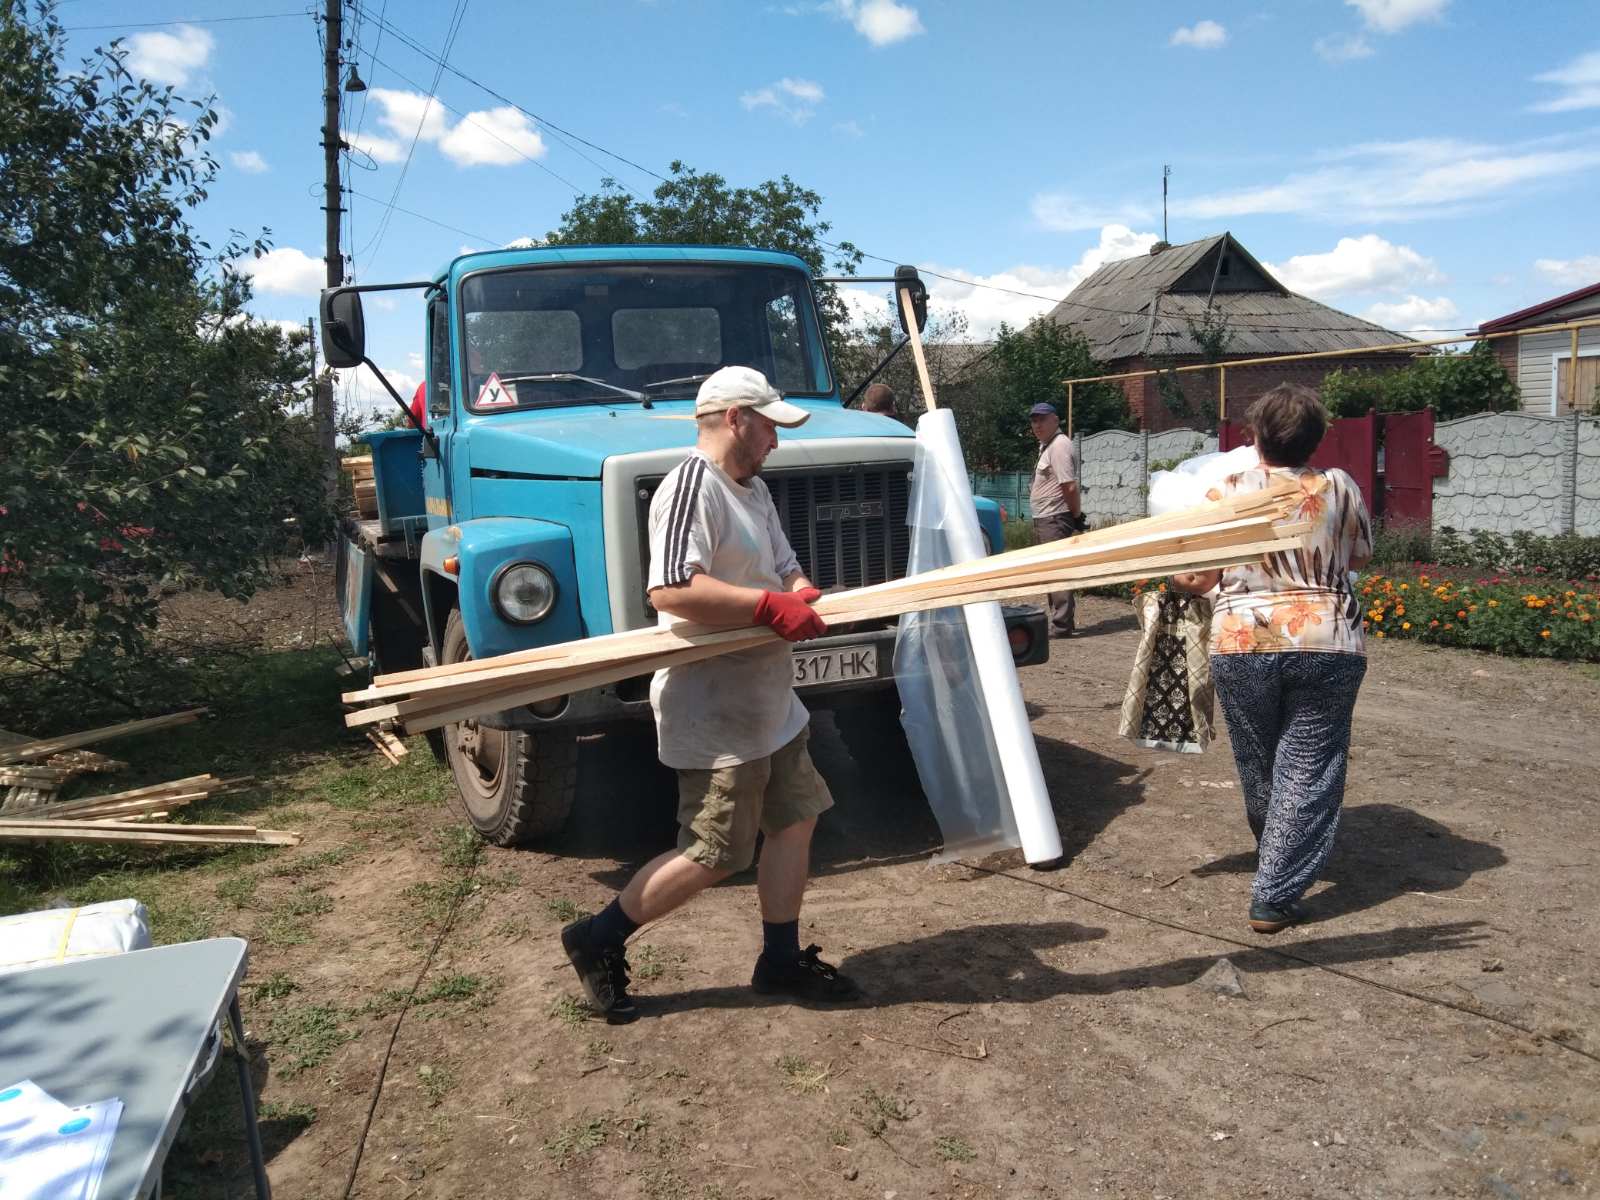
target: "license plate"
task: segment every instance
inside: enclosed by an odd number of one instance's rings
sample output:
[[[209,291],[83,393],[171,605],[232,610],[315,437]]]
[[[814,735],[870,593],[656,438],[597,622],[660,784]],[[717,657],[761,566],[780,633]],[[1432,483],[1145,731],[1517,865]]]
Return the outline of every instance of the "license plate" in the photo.
[[[867,645],[826,650],[792,653],[794,687],[802,687],[875,678],[877,674],[877,646]]]

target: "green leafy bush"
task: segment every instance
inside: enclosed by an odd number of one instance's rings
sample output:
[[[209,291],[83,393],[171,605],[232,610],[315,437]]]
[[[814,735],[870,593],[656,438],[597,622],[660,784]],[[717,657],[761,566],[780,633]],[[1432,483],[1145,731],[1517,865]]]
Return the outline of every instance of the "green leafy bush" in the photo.
[[[1391,574],[1369,573],[1359,581],[1359,596],[1365,608],[1364,625],[1375,639],[1410,639],[1429,643],[1482,650],[1504,655],[1600,662],[1600,630],[1595,619],[1600,613],[1600,588],[1592,581],[1551,584],[1548,580],[1499,576],[1469,583],[1421,571]]]
[[[1508,537],[1482,530],[1464,535],[1446,526],[1433,540],[1432,554],[1413,561],[1430,561],[1449,566],[1474,567],[1513,574],[1544,575],[1554,578],[1574,580],[1591,579],[1600,574],[1600,538],[1574,535],[1542,536],[1519,530]]]
[[[1427,355],[1398,370],[1380,372],[1358,368],[1334,371],[1325,376],[1320,389],[1323,402],[1332,417],[1356,417],[1372,412],[1406,412],[1432,408],[1439,420],[1449,420],[1483,412],[1511,411],[1519,405],[1517,387],[1486,342],[1478,342],[1468,352]]]

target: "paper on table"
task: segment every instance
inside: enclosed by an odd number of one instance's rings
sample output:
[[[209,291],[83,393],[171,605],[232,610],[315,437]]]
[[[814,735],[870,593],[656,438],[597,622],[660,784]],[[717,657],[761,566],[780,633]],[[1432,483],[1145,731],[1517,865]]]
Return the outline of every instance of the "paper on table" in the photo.
[[[95,1200],[123,1107],[119,1099],[111,1099],[72,1109],[62,1105],[29,1080],[0,1091],[0,1112],[7,1113],[0,1125],[0,1194],[7,1200]]]

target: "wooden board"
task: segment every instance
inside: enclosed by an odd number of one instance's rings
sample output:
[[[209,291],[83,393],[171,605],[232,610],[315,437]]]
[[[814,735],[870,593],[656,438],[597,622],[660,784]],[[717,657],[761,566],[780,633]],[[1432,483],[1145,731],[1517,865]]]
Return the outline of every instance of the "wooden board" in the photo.
[[[0,749],[0,766],[46,758],[58,753],[106,740],[178,726],[196,720],[208,710],[203,707],[162,716],[131,721],[56,738],[30,741]]]

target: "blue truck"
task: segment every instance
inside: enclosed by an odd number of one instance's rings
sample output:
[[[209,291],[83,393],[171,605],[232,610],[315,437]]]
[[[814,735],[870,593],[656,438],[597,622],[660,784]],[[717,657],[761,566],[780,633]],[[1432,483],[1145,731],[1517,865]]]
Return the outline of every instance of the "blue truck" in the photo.
[[[426,421],[409,428],[370,434],[377,514],[343,513],[336,579],[346,633],[376,674],[450,663],[645,626],[656,621],[646,591],[648,509],[655,489],[696,440],[693,401],[699,382],[721,365],[742,364],[760,369],[786,398],[812,412],[805,426],[784,433],[763,474],[807,577],[824,589],[875,584],[904,575],[910,543],[907,517],[914,439],[895,419],[847,408],[823,338],[813,278],[801,258],[747,247],[628,245],[547,247],[464,254],[427,281],[329,288],[321,298],[323,350],[330,367],[369,366],[403,410],[406,404],[366,354],[362,293],[414,289],[423,295]],[[496,845],[528,844],[560,830],[578,794],[579,741],[598,732],[654,745],[647,676],[447,726],[429,738],[450,767],[472,826]],[[893,622],[845,626],[794,648],[795,683],[808,707],[830,707],[851,755],[867,770],[905,753],[893,676]],[[1020,605],[1005,612],[1017,664],[1044,662],[1049,646],[1041,611]],[[1002,516],[995,502],[978,499],[980,523],[991,546],[1003,546]],[[893,281],[916,298],[919,325],[927,299],[913,269],[901,267]]]

